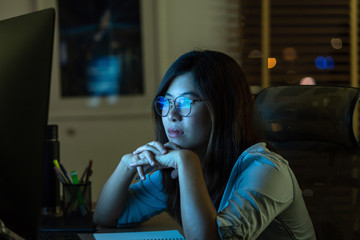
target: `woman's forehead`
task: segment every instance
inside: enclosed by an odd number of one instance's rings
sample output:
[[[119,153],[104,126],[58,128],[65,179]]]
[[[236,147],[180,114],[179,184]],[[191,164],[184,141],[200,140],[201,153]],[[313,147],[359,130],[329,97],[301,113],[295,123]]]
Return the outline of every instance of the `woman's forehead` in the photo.
[[[176,77],[169,86],[165,94],[169,96],[173,96],[188,95],[198,96],[199,92],[194,82],[193,75],[189,73],[187,73]]]

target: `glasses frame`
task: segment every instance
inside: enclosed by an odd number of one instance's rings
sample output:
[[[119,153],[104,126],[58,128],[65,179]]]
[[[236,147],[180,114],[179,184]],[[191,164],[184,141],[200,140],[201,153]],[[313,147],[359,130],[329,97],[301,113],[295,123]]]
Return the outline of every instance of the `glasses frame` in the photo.
[[[154,107],[156,112],[159,116],[164,117],[168,116],[169,112],[173,106],[176,112],[176,113],[182,117],[186,117],[190,115],[192,109],[191,105],[197,102],[207,101],[205,100],[207,99],[192,99],[185,96],[179,96],[174,99],[169,99],[163,96],[157,96],[153,101]],[[190,102],[189,109],[189,113],[185,115],[182,115],[176,107],[175,102],[176,104],[177,99],[181,97],[183,98],[187,98]],[[164,115],[159,112],[156,106],[157,100],[160,97],[165,98],[169,103],[169,107],[167,112]]]

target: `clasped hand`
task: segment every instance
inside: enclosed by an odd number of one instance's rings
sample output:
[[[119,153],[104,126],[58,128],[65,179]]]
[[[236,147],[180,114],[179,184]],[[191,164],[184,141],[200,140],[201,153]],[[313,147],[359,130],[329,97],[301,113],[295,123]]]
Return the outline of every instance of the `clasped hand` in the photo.
[[[145,169],[148,169],[150,167],[154,167],[158,170],[164,168],[174,168],[171,174],[172,178],[177,178],[176,150],[182,149],[174,143],[170,142],[163,144],[157,141],[154,141],[140,147],[133,152],[133,156],[131,161],[128,166],[132,168],[136,167],[140,178],[143,180],[145,179]]]

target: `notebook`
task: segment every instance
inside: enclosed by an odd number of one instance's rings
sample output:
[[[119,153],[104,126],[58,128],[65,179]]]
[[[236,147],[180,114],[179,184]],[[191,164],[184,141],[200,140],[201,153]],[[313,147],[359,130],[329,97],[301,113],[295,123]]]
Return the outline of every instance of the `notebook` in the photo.
[[[136,232],[132,232],[110,233],[95,233],[93,237],[97,240],[119,240],[117,239],[126,240],[165,240],[163,239],[170,240],[185,240],[185,238],[181,235],[179,231],[175,230],[166,230],[162,231],[156,231]]]

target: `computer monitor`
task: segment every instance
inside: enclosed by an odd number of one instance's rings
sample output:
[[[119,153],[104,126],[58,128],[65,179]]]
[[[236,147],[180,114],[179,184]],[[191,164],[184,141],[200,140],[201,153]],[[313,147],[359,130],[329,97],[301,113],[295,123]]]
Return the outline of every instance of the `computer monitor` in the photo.
[[[0,21],[0,217],[9,229],[26,239],[38,239],[40,222],[41,200],[42,165],[44,156],[45,135],[48,117],[49,96],[52,59],[55,13],[54,9],[46,9]]]

